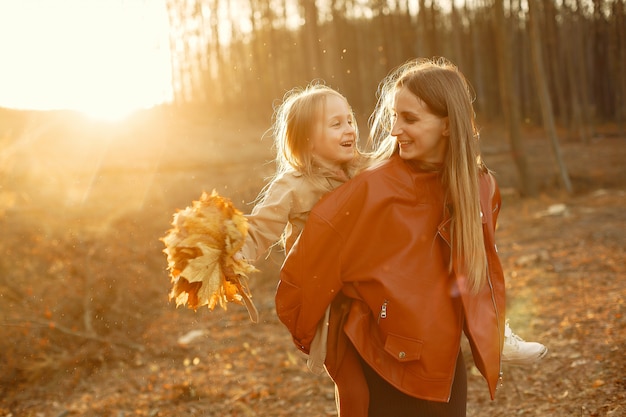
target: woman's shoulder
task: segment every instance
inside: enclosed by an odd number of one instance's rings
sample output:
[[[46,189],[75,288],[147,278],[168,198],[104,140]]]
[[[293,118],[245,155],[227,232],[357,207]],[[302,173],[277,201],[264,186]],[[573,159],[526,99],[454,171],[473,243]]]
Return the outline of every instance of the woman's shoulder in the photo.
[[[362,171],[350,181],[354,187],[367,187],[379,183],[386,183],[390,182],[406,181],[411,171],[410,166],[401,158],[397,154],[385,160],[380,160],[375,162]]]
[[[380,184],[387,182],[386,178],[389,178],[389,169],[395,169],[391,166],[396,163],[390,159],[371,166],[357,174],[351,179],[335,189],[324,197],[320,202],[320,210],[335,210],[339,207],[356,204],[357,205],[362,204],[362,199],[369,195],[370,199],[374,197],[384,197],[385,192],[376,192],[373,196],[370,190],[375,189],[379,191],[384,191],[385,187]]]
[[[485,169],[479,173],[479,185],[481,204],[484,207],[490,207],[494,210],[499,210],[502,202],[499,187],[495,176],[492,171]]]
[[[482,168],[479,173],[479,180],[481,188],[487,188],[490,192],[489,194],[493,196],[494,193],[498,187],[497,181],[493,171],[486,168]]]
[[[399,157],[393,156],[386,159],[370,159],[363,169],[359,171],[359,173],[352,178],[355,179],[357,178],[361,181],[367,181],[367,178],[371,176],[375,176],[379,175],[390,169],[394,169],[397,164],[402,161]]]

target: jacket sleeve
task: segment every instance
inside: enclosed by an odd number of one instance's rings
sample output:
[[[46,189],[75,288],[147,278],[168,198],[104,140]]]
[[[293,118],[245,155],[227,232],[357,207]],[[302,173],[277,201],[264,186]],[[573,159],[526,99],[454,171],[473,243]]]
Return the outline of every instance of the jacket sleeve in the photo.
[[[248,221],[248,234],[242,250],[242,255],[247,259],[254,261],[260,258],[270,247],[279,242],[287,224],[293,207],[293,184],[290,183],[287,177],[283,176],[271,183],[264,198],[255,206],[250,214],[245,216]]]
[[[342,241],[329,224],[314,213],[312,213],[302,233],[289,253],[281,269],[279,282],[275,298],[277,315],[290,332],[297,347],[304,352],[308,354],[319,321],[323,318],[326,308],[331,302],[341,289]]]
[[[492,186],[491,200],[492,218],[492,222],[493,230],[496,230],[498,216],[501,209],[502,200],[501,199],[501,194],[497,182],[495,178],[492,174],[489,174],[489,178]]]

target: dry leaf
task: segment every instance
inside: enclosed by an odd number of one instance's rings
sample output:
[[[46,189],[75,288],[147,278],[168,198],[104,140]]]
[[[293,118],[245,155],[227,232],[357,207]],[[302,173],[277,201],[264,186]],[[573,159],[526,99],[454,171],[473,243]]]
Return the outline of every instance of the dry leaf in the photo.
[[[258,314],[252,301],[247,282],[247,275],[258,270],[243,259],[235,257],[243,245],[247,234],[247,220],[240,211],[235,208],[230,200],[219,196],[215,190],[209,195],[204,191],[199,201],[192,201],[192,206],[178,212],[174,216],[172,223],[173,228],[160,240],[165,244],[164,252],[167,256],[168,268],[173,286],[169,295],[170,300],[175,300],[177,306],[185,305],[194,310],[205,305],[212,310],[218,305],[225,309],[228,302],[234,302],[245,305],[253,321],[258,321]]]

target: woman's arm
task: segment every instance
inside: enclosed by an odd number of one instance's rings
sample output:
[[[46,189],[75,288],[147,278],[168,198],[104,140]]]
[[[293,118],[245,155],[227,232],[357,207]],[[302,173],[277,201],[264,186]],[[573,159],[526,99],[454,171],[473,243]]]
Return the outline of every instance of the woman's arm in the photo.
[[[315,334],[317,325],[324,315],[325,310],[341,289],[342,241],[334,232],[327,222],[312,213],[300,237],[288,255],[281,270],[280,279],[275,298],[278,317],[289,330],[297,347],[305,353],[309,353],[310,345]]]

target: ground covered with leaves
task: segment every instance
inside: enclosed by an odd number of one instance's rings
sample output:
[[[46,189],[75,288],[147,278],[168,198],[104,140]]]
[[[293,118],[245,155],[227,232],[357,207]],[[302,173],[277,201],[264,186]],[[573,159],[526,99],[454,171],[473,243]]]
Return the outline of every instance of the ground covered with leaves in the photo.
[[[273,295],[282,254],[275,252],[258,265],[261,272],[253,275],[249,284],[261,321],[252,324],[243,305],[228,304],[228,310],[201,308],[195,311],[168,302],[170,283],[161,239],[169,228],[174,213],[214,188],[246,213],[272,168],[271,139],[260,139],[268,125],[222,119],[183,121],[164,111],[139,114],[122,124],[91,121],[70,113],[41,114],[1,112],[0,151],[0,335],[0,417],[119,416],[335,416],[333,389],[330,379],[307,372],[303,355],[299,354],[274,312]],[[575,189],[572,195],[561,192],[550,145],[539,128],[524,130],[531,164],[542,192],[538,198],[521,198],[516,190],[517,180],[504,135],[496,128],[483,129],[485,159],[499,180],[505,198],[497,238],[507,280],[508,315],[513,330],[526,339],[540,341],[549,347],[548,356],[539,363],[525,368],[505,366],[504,380],[493,402],[465,347],[469,389],[468,416],[626,416],[626,237],[626,138],[608,125],[585,144],[561,132],[561,147]]]

